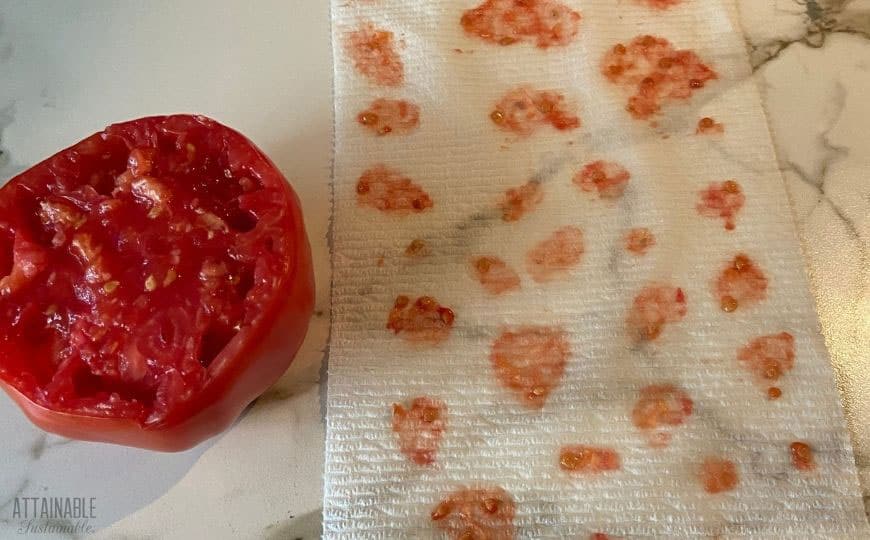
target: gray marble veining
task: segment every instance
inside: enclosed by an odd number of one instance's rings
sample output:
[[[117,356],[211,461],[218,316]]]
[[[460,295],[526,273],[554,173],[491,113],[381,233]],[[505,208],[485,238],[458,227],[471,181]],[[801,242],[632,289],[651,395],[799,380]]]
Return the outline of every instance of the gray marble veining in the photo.
[[[0,182],[56,150],[112,121],[144,114],[196,109],[232,120],[268,146],[304,196],[313,243],[320,245],[318,275],[329,276],[326,236],[329,210],[331,99],[328,91],[312,95],[301,86],[328,88],[330,72],[329,18],[325,2],[316,8],[276,0],[258,3],[260,12],[225,18],[209,4],[193,2],[167,20],[171,2],[155,2],[143,7],[128,3],[95,2],[59,9],[36,3],[0,4],[0,153]],[[870,6],[863,0],[739,0],[756,80],[764,95],[769,122],[803,244],[826,339],[836,368],[866,493],[870,493],[870,435],[865,418],[870,417],[870,330],[865,323],[870,315],[870,180],[870,135],[866,94],[870,84]],[[232,433],[187,454],[169,456],[67,441],[36,431],[5,397],[0,398],[0,446],[6,467],[0,468],[0,536],[9,531],[8,507],[16,496],[83,492],[100,497],[102,526],[117,522],[102,534],[107,538],[165,538],[207,533],[212,537],[313,538],[319,536],[324,406],[318,386],[326,375],[329,278],[319,282],[319,308],[325,315],[317,319],[309,344],[281,383],[257,402]],[[246,62],[246,77],[227,77],[207,59],[220,55]],[[286,37],[286,20],[301,28],[298,36]],[[261,39],[251,41],[238,31],[257,28]],[[204,61],[192,74],[185,53]],[[200,44],[214,42],[215,28],[225,37],[211,49]],[[152,43],[153,35],[185,35]],[[192,513],[203,526],[195,529],[189,524]],[[162,66],[163,76],[148,72],[151,66]],[[275,92],[275,78],[289,92]],[[283,24],[263,22],[262,13]],[[84,50],[94,56],[83,63]]]

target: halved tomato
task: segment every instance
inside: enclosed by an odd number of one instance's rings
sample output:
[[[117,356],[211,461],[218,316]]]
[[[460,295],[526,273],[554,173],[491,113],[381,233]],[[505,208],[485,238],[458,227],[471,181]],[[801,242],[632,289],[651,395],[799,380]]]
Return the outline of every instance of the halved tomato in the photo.
[[[37,426],[63,436],[168,451],[184,450],[226,429],[252,400],[277,380],[290,364],[306,333],[314,302],[312,262],[298,198],[273,163],[243,135],[203,116],[177,115],[140,119],[111,126],[29,169],[0,189],[0,384]]]

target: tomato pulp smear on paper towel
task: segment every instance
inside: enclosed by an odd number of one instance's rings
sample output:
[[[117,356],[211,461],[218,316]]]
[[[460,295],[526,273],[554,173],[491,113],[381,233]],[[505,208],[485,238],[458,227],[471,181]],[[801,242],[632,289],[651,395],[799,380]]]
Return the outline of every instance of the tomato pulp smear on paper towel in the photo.
[[[666,39],[650,35],[643,35],[635,38],[626,44],[620,43],[616,45],[605,55],[602,65],[602,73],[612,83],[632,92],[625,109],[636,119],[643,120],[649,119],[660,112],[663,106],[668,102],[687,99],[705,86],[707,82],[717,79],[719,74],[701,61],[700,57],[693,51],[684,49],[678,50]]]
[[[467,539],[510,540],[515,538],[515,527],[513,522],[516,512],[516,504],[510,494],[500,487],[481,487],[479,488],[459,488],[441,501],[430,513],[431,520],[452,539]]]
[[[430,465],[434,463],[446,426],[447,405],[439,399],[426,396],[422,396],[412,399],[410,407],[406,407],[402,404],[394,402],[392,424],[393,430],[398,436],[400,450],[414,463],[418,465]]]
[[[522,42],[534,43],[543,50],[553,46],[566,46],[578,36],[581,19],[581,14],[562,3],[554,0],[487,0],[478,6],[463,13],[460,23],[466,33],[488,42],[503,46],[507,46]]]
[[[114,125],[49,158],[9,182],[0,192],[0,281],[0,378],[3,386],[38,426],[65,436],[165,450],[184,449],[228,427],[246,405],[283,374],[304,337],[313,305],[313,279],[309,249],[297,198],[275,166],[244,136],[207,118],[179,115],[147,118]],[[269,332],[279,326],[280,339]]]
[[[520,289],[521,285],[520,277],[513,268],[500,258],[493,256],[482,256],[473,260],[473,268],[477,279],[486,291],[493,295],[500,295],[512,291]]]
[[[733,461],[726,459],[714,457],[708,457],[702,464],[699,473],[699,479],[702,484],[705,491],[710,494],[718,494],[734,490],[739,485],[739,472],[737,466]]]
[[[625,236],[624,242],[626,250],[635,255],[643,255],[657,243],[654,234],[647,228],[632,228]]]
[[[559,454],[559,465],[562,470],[570,473],[591,474],[619,470],[621,466],[621,460],[618,452],[611,448],[597,447],[582,445],[566,445],[561,448]]]
[[[414,131],[419,126],[420,112],[419,106],[406,100],[398,100],[379,98],[374,101],[364,110],[357,115],[357,122],[378,136],[395,135],[405,135]]]
[[[370,24],[366,24],[348,34],[345,41],[345,47],[348,53],[353,60],[355,68],[372,83],[380,86],[393,87],[401,86],[404,82],[404,65],[396,49],[393,33],[388,31],[376,28]]]

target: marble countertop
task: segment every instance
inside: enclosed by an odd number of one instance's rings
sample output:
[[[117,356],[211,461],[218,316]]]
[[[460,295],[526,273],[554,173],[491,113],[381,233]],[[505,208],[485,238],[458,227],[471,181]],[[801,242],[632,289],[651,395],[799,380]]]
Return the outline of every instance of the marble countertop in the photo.
[[[97,538],[319,538],[323,459],[324,358],[328,352],[330,263],[327,245],[332,136],[331,61],[328,3],[299,0],[261,0],[247,7],[222,8],[204,0],[176,3],[165,0],[143,3],[108,1],[54,3],[7,0],[0,5],[0,183],[31,164],[116,120],[169,112],[200,112],[240,129],[266,151],[291,180],[302,198],[318,276],[318,309],[303,350],[280,382],[258,399],[230,431],[186,453],[159,454],[112,446],[71,442],[36,430],[4,395],[0,400],[0,448],[6,465],[0,471],[0,536],[10,536],[19,526],[8,509],[15,497],[72,496],[95,497]],[[870,104],[865,95],[870,86],[870,0],[738,0],[757,81],[763,93],[770,126],[804,248],[820,316],[850,426],[865,493],[870,497],[870,426],[861,420],[870,416],[870,187],[865,171],[870,170]]]

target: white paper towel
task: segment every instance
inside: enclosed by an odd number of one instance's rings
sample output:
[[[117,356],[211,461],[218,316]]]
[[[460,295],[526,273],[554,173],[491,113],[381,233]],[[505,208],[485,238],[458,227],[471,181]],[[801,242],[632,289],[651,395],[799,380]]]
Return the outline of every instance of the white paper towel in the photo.
[[[598,531],[621,537],[859,538],[868,536],[849,440],[809,290],[784,190],[731,0],[687,0],[666,10],[654,10],[641,0],[565,0],[560,4],[582,14],[577,35],[542,48],[533,40],[503,46],[462,31],[461,16],[484,1],[333,0],[336,101],[333,327],[329,371],[324,532],[326,538],[446,538],[430,516],[440,502],[462,486],[505,489],[516,504],[515,533],[518,538],[585,538]],[[646,33],[667,38],[677,49],[691,49],[719,75],[686,101],[666,102],[655,122],[634,120],[626,110],[628,94],[601,75],[602,57],[616,45]],[[503,331],[531,325],[563,329],[570,351],[564,372],[540,409],[528,407],[520,395],[501,384],[490,359],[494,342]],[[564,107],[580,117],[580,128],[561,131],[544,124],[525,137],[501,131],[490,115],[501,98],[519,86],[564,94]],[[401,452],[391,406],[420,396],[442,400],[447,408],[443,439],[431,465],[418,465]],[[662,449],[631,421],[641,388],[657,383],[681,386],[695,403],[691,415],[670,431],[671,441]],[[398,296],[432,296],[456,315],[448,339],[436,344],[412,344],[387,328],[389,314]],[[687,315],[676,315],[655,341],[635,343],[626,327],[634,297],[649,283],[673,284],[684,292]],[[783,396],[775,401],[738,359],[740,349],[756,337],[786,331],[794,336],[794,367],[776,382]],[[726,314],[716,293],[716,276],[739,252],[749,255],[768,277],[766,298]],[[583,250],[579,263],[545,281],[528,265],[528,252],[563,226],[581,229]],[[733,231],[696,211],[699,193],[711,183],[736,179],[746,197]],[[612,199],[582,190],[571,180],[586,164],[598,160],[618,162],[632,174],[623,195]],[[559,448],[573,444],[612,448],[620,454],[620,470],[574,476],[559,469]],[[405,212],[384,212],[379,184],[358,195],[359,177],[381,165],[419,186],[431,197],[432,207],[409,185],[403,186]],[[386,133],[373,116],[359,116],[379,98],[408,100],[419,106],[419,128]],[[474,259],[482,256],[499,257],[517,273],[519,288],[494,296],[475,279]],[[708,455],[733,460],[740,479],[734,491],[706,494],[697,474]],[[503,220],[505,191],[525,185],[544,194],[518,221]],[[815,450],[816,470],[804,473],[793,468],[788,448],[792,441],[807,441]],[[624,235],[634,227],[650,228],[657,242],[641,257],[625,251]],[[367,36],[383,45],[389,37],[371,32],[389,30],[396,56],[372,48],[349,54]],[[696,136],[697,120],[707,115],[725,124],[724,135]]]

